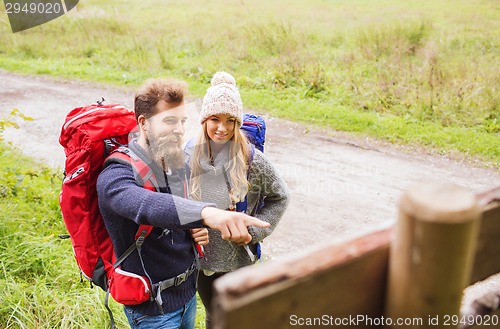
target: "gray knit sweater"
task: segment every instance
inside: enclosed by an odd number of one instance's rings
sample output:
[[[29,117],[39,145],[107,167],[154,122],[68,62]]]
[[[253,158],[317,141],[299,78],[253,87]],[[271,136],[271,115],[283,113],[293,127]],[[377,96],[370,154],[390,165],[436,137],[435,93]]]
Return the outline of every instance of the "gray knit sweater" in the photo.
[[[249,231],[253,238],[249,248],[255,252],[255,243],[261,241],[272,233],[285,211],[289,202],[289,192],[286,184],[263,153],[255,148],[248,178],[251,185],[247,197],[248,204],[246,213],[271,224],[269,228],[250,227]],[[202,269],[217,272],[229,272],[253,263],[245,249],[229,241],[222,240],[220,232],[209,229],[209,244],[205,246],[205,257],[201,263]],[[215,203],[219,209],[227,209],[231,203],[227,186],[222,167],[229,162],[229,152],[227,147],[217,154],[212,167],[208,158],[199,159],[204,173],[201,178],[201,201]],[[264,206],[257,211],[258,202],[264,198]]]

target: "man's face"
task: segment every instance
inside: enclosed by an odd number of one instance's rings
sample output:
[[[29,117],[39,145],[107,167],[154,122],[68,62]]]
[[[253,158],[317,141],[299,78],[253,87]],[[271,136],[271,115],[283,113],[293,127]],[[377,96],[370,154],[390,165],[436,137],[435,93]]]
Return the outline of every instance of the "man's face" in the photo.
[[[187,119],[183,102],[175,107],[161,100],[157,105],[158,113],[146,121],[147,131],[147,139],[149,143],[149,150],[154,161],[161,165],[165,165],[171,168],[178,168],[182,167],[184,160],[182,148],[182,137],[185,133],[184,124]]]

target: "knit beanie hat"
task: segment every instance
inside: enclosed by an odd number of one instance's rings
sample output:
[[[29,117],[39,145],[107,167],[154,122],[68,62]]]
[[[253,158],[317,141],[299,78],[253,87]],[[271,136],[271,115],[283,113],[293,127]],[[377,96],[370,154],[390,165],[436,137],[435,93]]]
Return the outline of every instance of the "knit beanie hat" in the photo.
[[[239,126],[241,126],[243,118],[242,110],[243,107],[239,92],[236,86],[236,80],[231,74],[224,72],[216,72],[211,81],[211,87],[208,88],[203,100],[200,116],[200,123],[202,123],[212,115],[223,114],[234,116],[237,121]]]

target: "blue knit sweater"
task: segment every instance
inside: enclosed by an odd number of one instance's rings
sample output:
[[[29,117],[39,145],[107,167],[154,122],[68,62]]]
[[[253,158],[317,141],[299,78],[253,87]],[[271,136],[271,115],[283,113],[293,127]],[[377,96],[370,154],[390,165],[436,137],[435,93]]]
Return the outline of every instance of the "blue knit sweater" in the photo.
[[[147,224],[155,227],[146,239],[142,247],[142,256],[147,273],[150,277],[153,284],[158,282],[181,274],[192,265],[195,257],[193,248],[192,239],[188,229],[202,227],[201,216],[202,209],[210,204],[192,201],[170,194],[170,185],[175,185],[175,181],[183,172],[167,176],[158,166],[151,165],[158,179],[162,181],[161,193],[149,191],[137,184],[131,165],[112,163],[101,172],[97,182],[97,188],[100,211],[118,257],[134,242],[134,237],[140,224]],[[170,312],[182,306],[194,296],[196,291],[196,275],[192,275],[181,285],[166,289],[162,292],[163,312]],[[135,251],[120,265],[123,270],[141,275],[145,275],[138,253]],[[132,306],[139,312],[149,315],[162,314],[156,302],[148,301],[140,305]],[[135,143],[134,151],[145,158],[145,152]]]

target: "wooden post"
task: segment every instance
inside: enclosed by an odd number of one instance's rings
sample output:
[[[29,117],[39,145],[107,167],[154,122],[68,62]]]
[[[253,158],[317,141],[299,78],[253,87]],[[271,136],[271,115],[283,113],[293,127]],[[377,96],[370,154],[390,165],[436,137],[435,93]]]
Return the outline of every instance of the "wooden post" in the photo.
[[[471,270],[480,214],[475,197],[460,187],[453,185],[422,184],[414,187],[404,194],[400,202],[399,219],[395,229],[395,236],[390,249],[389,277],[386,304],[386,328],[456,328],[451,317],[459,315],[462,294],[469,281]],[[405,322],[398,325],[397,321]]]

